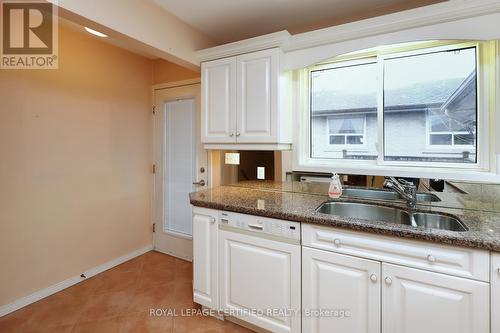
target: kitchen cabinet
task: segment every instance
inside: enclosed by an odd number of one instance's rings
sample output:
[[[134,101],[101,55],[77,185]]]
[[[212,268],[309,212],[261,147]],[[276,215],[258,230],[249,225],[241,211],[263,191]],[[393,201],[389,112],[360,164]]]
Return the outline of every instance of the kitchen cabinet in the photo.
[[[380,317],[381,313],[380,296],[380,266],[379,262],[304,247],[302,252],[303,270],[302,281],[303,331],[312,333],[327,332],[375,333],[380,332]],[[338,311],[337,316],[319,316],[313,312],[317,310],[331,310]]]
[[[382,322],[383,333],[415,333],[419,332],[432,333],[452,332],[459,333],[489,333],[489,287],[487,283],[431,272],[383,263],[382,268],[383,281]]]
[[[201,69],[202,73],[202,82],[201,86],[202,92],[202,142],[207,143],[231,143],[235,142],[236,123],[236,58],[230,57],[202,63]]]
[[[218,211],[204,208],[194,207],[193,210],[193,298],[196,303],[203,305],[212,309],[218,309],[219,288],[218,287],[218,258],[217,254],[218,234]]]
[[[500,253],[492,253],[492,259],[491,282],[491,326],[492,324],[491,331],[493,333],[500,333]]]
[[[301,331],[301,318],[300,313],[301,305],[300,292],[301,288],[300,275],[301,271],[300,246],[298,242],[295,244],[264,237],[253,236],[255,232],[244,231],[240,233],[234,227],[227,230],[219,230],[220,256],[220,279],[221,309],[240,319],[272,332],[281,333],[297,333]],[[258,220],[251,224],[258,225]]]
[[[286,76],[280,69],[281,50],[277,48],[268,49],[202,63],[202,142],[210,144],[216,143],[223,144],[291,144],[291,111],[286,108]]]

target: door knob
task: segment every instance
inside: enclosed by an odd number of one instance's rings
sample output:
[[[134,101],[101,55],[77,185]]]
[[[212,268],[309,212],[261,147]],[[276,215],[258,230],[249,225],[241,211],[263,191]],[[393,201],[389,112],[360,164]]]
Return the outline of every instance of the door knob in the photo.
[[[192,184],[194,185],[205,186],[205,182],[203,179],[197,182],[193,182]]]

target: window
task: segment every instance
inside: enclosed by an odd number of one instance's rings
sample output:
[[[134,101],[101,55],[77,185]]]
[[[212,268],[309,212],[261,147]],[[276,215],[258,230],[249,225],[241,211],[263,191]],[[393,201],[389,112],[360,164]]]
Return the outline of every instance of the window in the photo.
[[[476,47],[454,49],[435,52],[415,54],[383,59],[384,77],[383,83],[384,103],[383,113],[384,117],[384,161],[408,161],[434,163],[476,163],[476,129],[477,115],[476,94],[477,88],[476,65]]]
[[[377,114],[377,64],[371,60],[362,62],[352,62],[339,66],[316,70],[311,72],[311,111],[310,115],[311,131],[311,158],[348,159],[373,159],[376,154],[376,140],[377,134],[376,130]]]
[[[346,146],[350,145],[357,146],[361,146],[364,144],[365,130],[365,117],[343,116],[333,116],[328,118],[328,122],[329,142],[330,145],[339,145]]]
[[[326,160],[338,159],[349,160],[363,160],[367,163],[389,165],[460,167],[478,165],[478,108],[477,95],[478,75],[477,44],[469,43],[462,46],[442,46],[399,53],[369,54],[367,58],[320,65],[309,70],[309,158],[320,160],[322,165],[327,165]]]

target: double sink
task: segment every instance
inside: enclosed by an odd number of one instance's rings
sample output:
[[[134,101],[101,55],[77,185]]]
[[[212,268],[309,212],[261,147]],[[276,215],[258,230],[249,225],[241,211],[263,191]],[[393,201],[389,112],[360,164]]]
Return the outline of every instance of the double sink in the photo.
[[[468,231],[468,229],[458,218],[447,215],[436,213],[415,212],[398,208],[366,203],[346,202],[324,202],[316,211],[320,213],[350,218],[355,218],[380,221],[429,229],[437,229],[458,232]],[[353,197],[384,200],[398,200],[399,196],[396,192],[388,191],[364,189],[350,189],[348,188],[343,191],[343,195]],[[417,193],[417,202],[432,202],[439,201],[438,197],[429,193]]]

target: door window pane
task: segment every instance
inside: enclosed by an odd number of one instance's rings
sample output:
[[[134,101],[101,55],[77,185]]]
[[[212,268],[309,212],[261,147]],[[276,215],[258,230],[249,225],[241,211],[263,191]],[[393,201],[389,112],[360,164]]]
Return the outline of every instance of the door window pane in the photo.
[[[473,47],[464,49],[409,56],[384,60],[384,133],[385,149],[384,160],[389,161],[409,161],[459,163],[476,163],[476,134],[477,112],[476,97],[477,89],[476,66],[476,49]]]
[[[311,158],[354,159],[376,159],[377,153],[376,147],[377,135],[377,65],[373,63],[365,64],[325,69],[311,72],[311,115]]]

